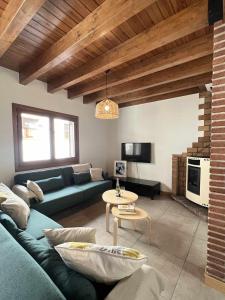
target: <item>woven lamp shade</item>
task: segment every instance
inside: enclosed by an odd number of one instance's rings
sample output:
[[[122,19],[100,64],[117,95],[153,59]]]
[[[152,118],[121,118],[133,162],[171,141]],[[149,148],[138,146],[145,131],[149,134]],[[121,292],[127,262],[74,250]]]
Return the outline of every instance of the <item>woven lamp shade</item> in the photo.
[[[107,98],[101,101],[102,102],[97,103],[96,108],[96,110],[95,117],[99,119],[115,119],[119,117],[119,108],[117,103]]]

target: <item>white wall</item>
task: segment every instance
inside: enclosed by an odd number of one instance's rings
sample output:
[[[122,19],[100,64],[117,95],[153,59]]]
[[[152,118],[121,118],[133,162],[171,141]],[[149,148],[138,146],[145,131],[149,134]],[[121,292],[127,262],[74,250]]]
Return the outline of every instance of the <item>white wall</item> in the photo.
[[[0,67],[0,181],[10,184],[14,175],[14,151],[13,140],[12,117],[12,102],[16,103],[71,114],[79,116],[80,150],[80,162],[92,162],[94,166],[106,167],[107,149],[106,141],[108,129],[110,124],[105,121],[95,119],[94,114],[94,105],[86,105],[82,104],[82,99],[71,100],[67,99],[65,91],[53,94],[47,93],[46,85],[40,81],[36,81],[26,86],[19,84],[18,73]]]
[[[128,163],[128,176],[159,181],[162,183],[162,190],[167,191],[171,191],[172,181],[172,154],[180,154],[186,152],[186,148],[191,146],[193,141],[197,141],[198,133],[198,109],[199,99],[197,94],[183,97],[124,108],[120,109],[120,117],[116,123],[111,123],[111,134],[110,159],[108,162],[108,166],[112,171],[113,161],[121,159],[121,142],[152,142],[152,164],[137,163]]]
[[[114,160],[120,159],[120,148],[122,142],[152,142],[152,164],[138,164],[138,174],[135,163],[129,163],[128,176],[138,177],[155,180],[159,180],[162,184],[163,190],[167,191],[171,189],[171,160],[172,154],[181,153],[191,146],[193,141],[197,141],[198,131],[198,95],[188,96],[130,107],[124,108],[120,110],[120,119],[111,121],[94,119],[94,104],[88,105],[84,105],[81,98],[74,100],[68,100],[64,91],[53,94],[47,93],[46,85],[40,81],[36,81],[26,86],[19,84],[18,75],[17,73],[0,67],[0,180],[8,184],[11,182],[14,175],[14,154],[12,120],[12,102],[75,115],[79,116],[80,150],[80,162],[92,162],[94,166],[100,166],[112,172]]]

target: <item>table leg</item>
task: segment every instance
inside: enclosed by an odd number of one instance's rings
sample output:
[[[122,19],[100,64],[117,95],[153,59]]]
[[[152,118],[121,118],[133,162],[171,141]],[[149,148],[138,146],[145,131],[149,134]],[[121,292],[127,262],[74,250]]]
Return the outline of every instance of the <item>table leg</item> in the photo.
[[[118,229],[118,218],[116,217],[114,218],[113,233],[113,245],[116,246],[117,244]]]
[[[109,221],[110,207],[110,203],[107,203],[106,206],[106,231],[109,232]]]
[[[121,223],[121,219],[118,219],[118,226],[121,227],[122,227]]]
[[[150,217],[148,217],[146,218],[147,228],[147,239],[150,245],[151,235],[151,221]]]

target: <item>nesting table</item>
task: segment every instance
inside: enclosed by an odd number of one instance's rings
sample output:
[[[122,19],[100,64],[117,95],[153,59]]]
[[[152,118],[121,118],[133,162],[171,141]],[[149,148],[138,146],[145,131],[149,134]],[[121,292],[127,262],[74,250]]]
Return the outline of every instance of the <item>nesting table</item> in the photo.
[[[121,196],[119,197],[116,196],[116,190],[112,189],[113,190],[109,190],[103,193],[102,197],[104,202],[106,202],[106,231],[110,232],[109,231],[109,219],[110,207],[112,206],[125,205],[134,203],[138,199],[138,195],[132,192],[124,190],[121,190]]]
[[[124,214],[120,212],[117,206],[120,205],[124,205],[131,204],[137,201],[138,199],[138,195],[132,192],[125,190],[121,190],[121,196],[119,197],[116,196],[116,190],[109,190],[105,192],[104,192],[102,196],[103,200],[106,204],[106,231],[110,232],[109,231],[109,219],[110,209],[112,205],[112,212],[114,224],[113,229],[113,245],[117,245],[118,227],[119,226],[120,228],[121,224],[121,220],[125,220],[130,221],[134,224],[136,230],[136,221],[141,220],[145,220],[147,225],[147,235],[149,242],[150,240],[151,221],[147,212],[144,210],[135,206],[135,214]]]
[[[121,226],[121,220],[125,220],[134,222],[135,229],[136,231],[136,221],[139,220],[145,220],[146,222],[147,228],[146,233],[149,243],[150,241],[151,221],[149,216],[147,212],[141,208],[135,207],[135,214],[131,215],[127,214],[122,214],[117,207],[113,207],[112,210],[112,214],[114,218],[113,235],[113,245],[117,245],[118,226]]]

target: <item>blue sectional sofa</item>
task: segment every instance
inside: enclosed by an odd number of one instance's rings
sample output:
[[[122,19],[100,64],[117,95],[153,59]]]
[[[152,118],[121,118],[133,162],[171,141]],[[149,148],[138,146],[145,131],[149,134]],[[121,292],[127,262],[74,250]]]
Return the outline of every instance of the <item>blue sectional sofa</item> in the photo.
[[[50,228],[60,228],[62,226],[43,214],[31,208],[28,223],[26,230],[19,229],[11,217],[0,210],[0,299],[3,300],[32,300],[41,300],[45,299],[52,300],[103,300],[113,287],[106,285],[97,283],[92,281],[81,274],[67,267],[62,260],[57,252],[49,244],[43,233],[43,229]]]
[[[53,169],[41,171],[28,172],[15,175],[14,180],[15,184],[22,185],[26,185],[27,180],[38,181],[44,180],[50,178],[57,178],[62,176],[63,184],[60,184],[60,188],[57,187],[57,185],[50,190],[52,191],[44,192],[44,201],[40,202],[41,203],[33,202],[31,203],[31,207],[40,212],[45,214],[49,216],[80,203],[84,203],[88,201],[96,198],[104,192],[112,187],[112,181],[106,179],[103,181],[89,182],[79,185],[74,183],[73,174],[73,167],[65,167],[63,168]]]
[[[18,299],[25,300],[39,300],[43,299],[54,300],[65,300],[64,296],[42,268],[39,265],[10,234],[4,227],[0,224],[0,297],[1,300],[14,300]]]
[[[27,180],[38,181],[44,181],[50,178],[58,178],[54,181],[61,184],[48,186],[48,191],[44,192],[44,200],[39,203],[35,201],[31,201],[31,205],[30,214],[26,230],[19,229],[11,217],[0,210],[0,299],[3,300],[40,300],[44,299],[53,300],[103,300],[113,287],[93,282],[81,274],[67,267],[58,254],[49,244],[43,233],[43,229],[52,228],[52,229],[63,227],[48,217],[49,216],[80,203],[85,203],[90,200],[95,199],[106,190],[111,188],[112,182],[108,180],[93,182],[88,182],[84,184],[75,184],[73,177],[73,171],[72,167],[61,168],[41,171],[28,172],[21,174],[17,174],[14,179],[16,185],[26,185]]]
[[[67,267],[58,254],[49,244],[43,233],[43,229],[50,228],[60,228],[61,226],[48,217],[33,209],[31,209],[29,220],[26,230],[20,230],[10,216],[1,211],[0,212],[0,300],[32,300],[41,300],[45,299],[52,300],[103,300],[113,287],[106,285],[97,283],[92,281],[81,274]]]

